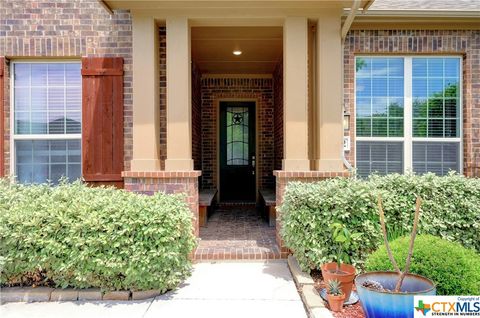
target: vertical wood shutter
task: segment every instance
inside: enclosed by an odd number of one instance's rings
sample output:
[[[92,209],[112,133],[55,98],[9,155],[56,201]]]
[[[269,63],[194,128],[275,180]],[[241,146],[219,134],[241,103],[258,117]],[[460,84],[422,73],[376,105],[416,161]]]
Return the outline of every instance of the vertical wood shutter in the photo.
[[[4,108],[5,102],[4,98],[5,74],[4,76],[5,70],[5,58],[0,56],[0,177],[4,177],[5,167],[4,169],[5,159],[5,147],[4,143],[5,135],[5,125],[4,121],[5,121],[4,113],[5,109]]]
[[[123,169],[124,156],[123,151],[124,144],[123,129],[123,58],[115,57],[91,58],[82,58],[82,175],[86,182],[117,182],[122,181],[121,173]]]

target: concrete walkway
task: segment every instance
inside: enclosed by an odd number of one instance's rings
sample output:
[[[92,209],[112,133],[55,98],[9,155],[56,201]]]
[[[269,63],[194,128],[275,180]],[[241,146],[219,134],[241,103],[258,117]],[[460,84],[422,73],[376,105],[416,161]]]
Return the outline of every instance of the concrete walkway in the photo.
[[[16,303],[11,303],[0,306],[0,317],[4,318],[23,317],[63,317],[67,318],[84,317],[91,318],[122,317],[137,318],[170,317],[174,318],[191,317],[225,318],[240,317],[252,318],[259,317],[278,317],[305,318],[306,314],[303,305],[285,261],[271,261],[266,263],[260,262],[248,262],[199,263],[194,265],[194,271],[191,277],[177,290],[147,301],[111,302],[84,302]]]

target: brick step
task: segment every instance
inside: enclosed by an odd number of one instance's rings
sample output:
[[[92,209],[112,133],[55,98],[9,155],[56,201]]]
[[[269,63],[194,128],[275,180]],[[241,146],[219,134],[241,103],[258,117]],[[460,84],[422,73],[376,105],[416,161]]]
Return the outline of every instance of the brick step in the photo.
[[[199,246],[196,250],[194,254],[194,260],[197,261],[222,260],[263,260],[286,259],[289,253],[285,251],[281,252],[279,248],[275,246],[271,248],[259,247],[223,247],[225,248],[217,247],[214,248],[210,247],[205,247]]]

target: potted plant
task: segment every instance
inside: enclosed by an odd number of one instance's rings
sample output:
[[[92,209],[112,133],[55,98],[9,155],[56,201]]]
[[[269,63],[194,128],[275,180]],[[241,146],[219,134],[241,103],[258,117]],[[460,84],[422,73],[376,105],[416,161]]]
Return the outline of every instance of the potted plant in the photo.
[[[339,282],[344,293],[346,302],[350,297],[351,292],[353,285],[353,281],[355,277],[356,273],[355,267],[350,264],[351,260],[348,251],[354,241],[362,235],[361,233],[351,233],[342,223],[336,222],[329,226],[333,229],[333,239],[336,249],[335,262],[323,264],[321,268],[323,278],[327,287],[330,280],[335,280]]]
[[[342,310],[346,295],[342,291],[340,282],[336,280],[330,280],[327,285],[327,299],[331,310],[335,312],[338,312]]]
[[[401,271],[394,258],[388,242],[383,208],[381,196],[378,197],[378,206],[383,237],[388,256],[395,270],[396,271],[387,271],[369,272],[359,275],[355,280],[355,285],[365,314],[368,318],[383,317],[395,318],[414,317],[414,296],[423,295],[436,295],[436,289],[434,283],[426,277],[409,273],[409,271],[418,224],[421,202],[421,198],[417,196],[413,227],[404,271]]]

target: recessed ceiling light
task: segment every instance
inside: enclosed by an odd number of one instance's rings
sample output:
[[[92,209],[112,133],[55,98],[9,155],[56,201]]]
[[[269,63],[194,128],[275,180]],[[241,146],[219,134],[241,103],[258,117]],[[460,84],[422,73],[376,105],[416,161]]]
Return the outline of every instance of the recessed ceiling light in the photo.
[[[242,51],[238,50],[234,50],[233,53],[234,55],[238,56],[242,54]]]

